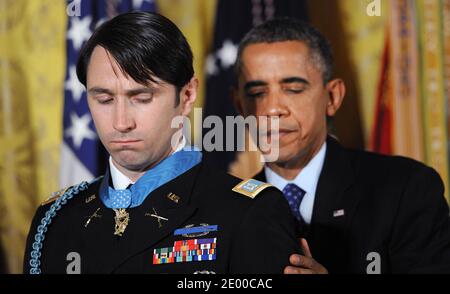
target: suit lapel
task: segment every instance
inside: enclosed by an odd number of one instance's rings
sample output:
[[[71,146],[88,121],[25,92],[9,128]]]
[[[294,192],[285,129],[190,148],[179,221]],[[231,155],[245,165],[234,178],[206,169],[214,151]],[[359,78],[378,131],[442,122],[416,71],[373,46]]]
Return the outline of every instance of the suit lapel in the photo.
[[[327,137],[327,150],[323,168],[318,182],[313,210],[311,225],[312,231],[316,225],[323,224],[332,223],[340,225],[346,222],[343,220],[348,220],[352,213],[356,204],[355,194],[348,191],[354,182],[355,174],[351,163],[344,150],[334,138]]]
[[[356,194],[349,190],[353,183],[355,177],[354,170],[349,159],[341,145],[331,137],[327,137],[327,149],[323,168],[317,186],[313,209],[312,219],[309,228],[309,232],[313,231],[316,227],[322,224],[328,224],[332,223],[338,225],[343,225],[348,220],[355,208],[357,203]],[[255,179],[265,182],[267,181],[263,168],[259,173],[254,176]]]
[[[343,147],[332,137],[327,137],[327,149],[323,167],[320,175],[316,192],[311,223],[308,229],[307,237],[320,239],[322,237],[320,232],[325,227],[338,227],[343,230],[350,224],[351,217],[356,209],[358,199],[356,191],[352,189],[355,178],[355,171]],[[263,168],[259,173],[254,176],[255,179],[266,182],[267,180]]]
[[[311,223],[306,237],[310,246],[311,252],[316,260],[321,263],[331,272],[346,272],[348,269],[342,267],[352,261],[347,260],[351,249],[348,236],[350,231],[349,228],[353,216],[359,201],[358,194],[354,187],[355,177],[355,171],[351,161],[345,150],[330,136],[327,140],[327,153],[317,187]]]

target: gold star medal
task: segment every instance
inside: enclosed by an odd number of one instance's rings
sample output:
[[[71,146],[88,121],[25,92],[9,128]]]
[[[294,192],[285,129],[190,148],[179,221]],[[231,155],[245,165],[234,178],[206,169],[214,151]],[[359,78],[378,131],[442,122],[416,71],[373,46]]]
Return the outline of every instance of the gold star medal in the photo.
[[[114,209],[115,215],[114,220],[115,218],[115,230],[114,235],[122,236],[128,225],[129,221],[129,213],[125,211],[127,210],[125,209],[122,208],[118,209]]]

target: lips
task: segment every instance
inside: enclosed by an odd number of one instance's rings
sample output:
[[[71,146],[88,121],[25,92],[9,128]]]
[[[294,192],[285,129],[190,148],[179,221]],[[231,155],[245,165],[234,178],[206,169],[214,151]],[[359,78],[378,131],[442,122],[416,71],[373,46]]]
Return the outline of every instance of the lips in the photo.
[[[294,130],[286,129],[281,129],[277,130],[271,130],[266,133],[266,136],[270,137],[271,136],[279,136],[281,137],[290,133],[294,132]]]
[[[120,144],[130,144],[140,142],[141,140],[128,139],[126,140],[117,140],[111,141],[111,143]]]

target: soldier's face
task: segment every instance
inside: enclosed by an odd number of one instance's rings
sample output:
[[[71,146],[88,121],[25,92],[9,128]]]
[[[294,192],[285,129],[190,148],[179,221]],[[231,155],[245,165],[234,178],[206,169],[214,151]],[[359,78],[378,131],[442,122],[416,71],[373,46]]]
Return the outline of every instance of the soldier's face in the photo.
[[[183,101],[176,107],[176,87],[155,78],[158,83],[152,83],[145,85],[140,84],[122,73],[117,63],[113,58],[104,48],[97,46],[93,52],[88,66],[87,77],[88,103],[98,134],[103,144],[112,157],[114,162],[118,168],[136,172],[144,171],[164,158],[172,151],[171,142],[172,136],[179,130],[171,127],[171,122],[174,117],[180,115],[187,115],[190,111],[190,99],[195,100],[195,97],[188,97],[187,102],[184,96],[180,97]]]
[[[238,88],[235,95],[239,110],[244,116],[253,115],[266,117],[275,116],[279,118],[279,156],[276,163],[281,164],[308,160],[309,155],[318,150],[324,141],[327,133],[326,116],[333,115],[339,106],[342,99],[336,102],[335,96],[337,82],[333,81],[324,86],[322,72],[311,60],[308,47],[302,42],[296,41],[283,41],[283,42],[251,44],[245,48],[242,54],[242,65],[238,81]]]

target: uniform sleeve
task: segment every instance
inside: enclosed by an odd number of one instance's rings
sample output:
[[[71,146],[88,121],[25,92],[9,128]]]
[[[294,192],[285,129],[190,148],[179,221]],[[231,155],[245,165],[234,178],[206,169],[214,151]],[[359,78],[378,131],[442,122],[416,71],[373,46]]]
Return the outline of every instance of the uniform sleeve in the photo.
[[[39,206],[33,218],[27,238],[25,250],[23,262],[23,273],[25,274],[29,274],[30,270],[30,265],[29,263],[31,258],[32,244],[34,243],[34,239],[37,232],[37,227],[39,224],[42,218],[44,217],[45,211],[42,206]]]
[[[300,253],[301,251],[299,243],[296,237],[296,221],[292,215],[287,202],[280,191],[270,188],[262,193],[252,200],[254,202],[244,217],[237,233],[233,236],[231,254],[230,269],[230,273],[256,274],[261,274],[272,273],[279,274],[283,273],[283,269],[289,264],[289,256],[294,253]]]
[[[421,167],[411,176],[400,203],[396,220],[394,225],[390,249],[390,256],[393,272],[404,273],[408,272],[423,273],[436,273],[443,272],[450,273],[450,240],[449,209],[446,201],[444,197],[444,187],[441,179],[437,173],[432,169],[427,167]]]

